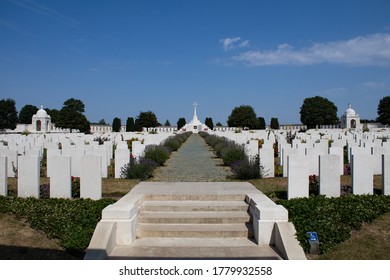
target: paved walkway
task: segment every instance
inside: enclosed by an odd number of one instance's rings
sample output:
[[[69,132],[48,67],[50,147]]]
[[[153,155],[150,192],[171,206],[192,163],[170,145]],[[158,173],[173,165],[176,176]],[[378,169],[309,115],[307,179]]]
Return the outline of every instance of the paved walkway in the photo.
[[[154,173],[152,178],[148,181],[163,182],[205,182],[226,181],[231,174],[230,168],[222,166],[222,162],[221,159],[215,157],[215,155],[210,147],[205,142],[203,138],[198,133],[193,133],[181,147],[177,152],[173,152],[170,158],[166,161],[165,166],[157,168]]]

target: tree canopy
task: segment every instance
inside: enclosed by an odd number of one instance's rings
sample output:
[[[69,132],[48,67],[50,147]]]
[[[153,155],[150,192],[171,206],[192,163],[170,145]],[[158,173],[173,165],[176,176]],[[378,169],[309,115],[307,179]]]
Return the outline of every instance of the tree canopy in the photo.
[[[246,127],[250,129],[258,129],[259,127],[259,121],[254,110],[251,106],[247,105],[242,105],[234,108],[228,118],[227,123],[229,127],[242,127],[242,128]]]
[[[185,118],[179,118],[179,120],[177,122],[177,129],[179,130],[184,126],[186,125],[186,121]]]
[[[116,116],[113,120],[112,127],[112,131],[115,132],[120,132],[121,128],[121,120],[117,117]]]
[[[214,125],[213,121],[211,117],[206,117],[205,121],[205,125],[212,130],[213,130],[214,126]]]
[[[32,122],[32,116],[37,113],[38,109],[39,110],[36,106],[32,105],[26,105],[20,110],[19,115],[19,123],[26,124],[31,124]]]
[[[378,121],[383,124],[388,125],[390,125],[390,96],[385,96],[387,97],[383,97],[379,102],[377,110],[378,116]]]
[[[85,107],[84,103],[81,100],[77,99],[71,98],[67,100],[63,103],[63,108],[69,109],[73,111],[76,111],[80,113],[84,113],[85,111]]]
[[[259,117],[258,119],[259,125],[259,129],[263,130],[266,129],[266,125],[265,120],[263,117]]]
[[[16,128],[18,120],[17,112],[15,102],[13,99],[4,99],[0,100],[0,128],[1,130],[8,129],[12,129],[12,130]]]
[[[278,118],[271,118],[271,122],[270,125],[271,129],[279,129],[279,122]]]
[[[316,97],[306,98],[303,103],[300,109],[300,118],[302,123],[307,126],[308,129],[315,128],[320,125],[335,125],[339,123],[339,119],[337,116],[337,108],[334,103],[330,101],[326,98],[318,96],[314,96]]]
[[[126,132],[134,132],[135,130],[135,125],[134,118],[132,117],[128,117],[126,123]]]
[[[160,124],[157,119],[156,115],[151,111],[148,111],[144,112],[140,112],[140,113],[136,118],[135,122],[136,128],[139,132],[143,128],[157,127],[161,125]]]
[[[83,133],[90,133],[90,124],[86,117],[85,117],[83,113],[85,107],[83,102],[77,99],[72,98],[65,101],[64,105],[60,111],[59,110],[58,118],[55,123],[57,127],[69,129],[71,130],[76,129]]]

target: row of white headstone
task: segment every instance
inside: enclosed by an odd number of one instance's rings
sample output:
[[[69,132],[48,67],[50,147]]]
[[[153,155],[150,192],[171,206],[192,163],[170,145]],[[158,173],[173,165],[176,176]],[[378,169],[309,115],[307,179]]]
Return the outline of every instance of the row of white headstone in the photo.
[[[99,199],[102,197],[102,178],[107,178],[108,172],[108,167],[111,163],[111,160],[115,158],[115,178],[121,178],[121,169],[130,162],[130,157],[132,154],[135,158],[142,156],[146,145],[139,141],[132,141],[132,151],[129,150],[127,142],[122,140],[130,135],[125,136],[116,134],[109,135],[114,141],[109,140],[100,145],[96,143],[84,145],[84,140],[79,140],[77,145],[61,142],[62,149],[59,149],[58,143],[48,143],[43,141],[39,143],[31,141],[34,145],[28,146],[34,148],[24,149],[24,154],[19,154],[20,150],[18,147],[27,147],[21,143],[30,143],[27,141],[18,141],[15,135],[10,136],[22,145],[16,147],[9,145],[0,147],[0,195],[7,195],[8,191],[8,177],[17,177],[18,187],[17,192],[19,197],[39,197],[40,193],[40,170],[43,148],[47,149],[46,160],[47,158],[47,175],[50,179],[50,197],[63,198],[71,198],[71,191],[72,177],[80,178],[80,197],[84,198]],[[173,133],[166,133],[161,135],[150,135],[146,134],[144,141],[150,144],[158,144],[163,141]],[[114,152],[114,142],[116,148]],[[26,140],[26,136],[22,139]]]

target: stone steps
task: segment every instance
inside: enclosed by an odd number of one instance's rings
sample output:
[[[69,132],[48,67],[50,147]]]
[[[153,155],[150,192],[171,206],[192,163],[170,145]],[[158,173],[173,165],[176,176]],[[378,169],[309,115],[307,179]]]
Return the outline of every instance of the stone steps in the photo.
[[[138,223],[142,224],[144,223],[159,224],[163,223],[164,224],[220,224],[239,223],[243,224],[251,222],[251,216],[247,212],[239,211],[227,211],[209,212],[211,211],[176,212],[146,211],[142,211],[138,219]]]
[[[172,201],[167,200],[163,201],[144,201],[141,208],[141,211],[169,211],[176,212],[183,211],[181,212],[192,211],[247,211],[248,205],[243,200],[239,201],[192,201],[176,200]]]

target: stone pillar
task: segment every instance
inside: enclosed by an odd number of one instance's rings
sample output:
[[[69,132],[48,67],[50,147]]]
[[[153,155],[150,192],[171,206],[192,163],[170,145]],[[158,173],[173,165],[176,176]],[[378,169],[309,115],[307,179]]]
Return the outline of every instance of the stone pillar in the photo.
[[[80,187],[80,198],[88,198],[92,199],[97,200],[102,198],[102,187],[101,164],[101,157],[93,155],[86,155],[81,158],[81,164]]]
[[[362,194],[373,194],[373,159],[372,155],[356,154],[351,154],[352,169],[351,167],[352,175],[352,182],[353,194],[361,195]]]
[[[319,159],[320,179],[319,186],[320,190],[320,194],[324,195],[328,197],[340,197],[340,157],[337,155],[320,155]]]
[[[390,195],[390,154],[383,154],[382,157],[382,189],[383,195]]]
[[[288,188],[288,199],[304,197],[308,197],[309,191],[309,163],[306,156],[302,155],[291,155],[287,157],[287,166]]]
[[[8,194],[8,175],[7,168],[8,170],[7,161],[7,157],[5,156],[0,156],[0,196],[7,196]]]
[[[121,178],[121,168],[128,164],[130,160],[130,150],[128,149],[116,149],[115,152],[115,178]]]
[[[39,198],[40,190],[40,165],[39,156],[18,156],[18,197],[34,197]]]
[[[56,155],[52,157],[52,164],[50,182],[50,197],[57,198],[71,198],[71,156]]]

